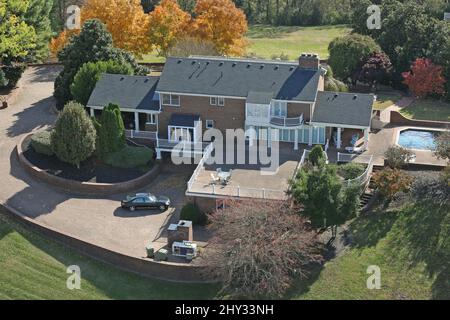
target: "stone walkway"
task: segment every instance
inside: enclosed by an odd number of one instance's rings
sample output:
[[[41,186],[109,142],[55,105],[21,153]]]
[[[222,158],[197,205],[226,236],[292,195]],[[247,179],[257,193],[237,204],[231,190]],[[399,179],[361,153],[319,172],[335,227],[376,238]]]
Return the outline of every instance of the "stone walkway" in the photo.
[[[381,121],[386,123],[390,123],[390,112],[393,111],[400,111],[401,109],[406,107],[410,105],[414,102],[414,99],[410,97],[403,97],[398,101],[394,104],[381,111],[380,115],[380,119]]]
[[[184,204],[186,184],[193,170],[192,168],[180,168],[176,172],[171,168],[166,168],[151,185],[142,190],[170,196],[175,206],[163,213],[156,211],[140,211],[133,213],[117,208],[125,194],[102,198],[73,196],[56,190],[47,185],[30,178],[23,170],[19,164],[14,150],[17,143],[23,135],[43,128],[55,122],[56,115],[53,111],[54,101],[52,97],[53,82],[59,71],[57,67],[38,67],[27,69],[22,79],[22,89],[15,102],[8,108],[0,111],[0,203],[4,203],[28,216],[63,232],[112,250],[142,258],[145,254],[145,246],[151,241],[165,242],[161,238],[168,223],[178,220],[178,209]]]

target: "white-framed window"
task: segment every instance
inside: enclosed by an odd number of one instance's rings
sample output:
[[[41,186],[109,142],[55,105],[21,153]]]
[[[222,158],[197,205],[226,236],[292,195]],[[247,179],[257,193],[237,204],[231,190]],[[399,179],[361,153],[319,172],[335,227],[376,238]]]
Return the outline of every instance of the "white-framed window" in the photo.
[[[282,101],[273,101],[271,107],[271,116],[274,117],[286,117],[287,115],[287,103]]]
[[[156,124],[156,114],[147,114],[147,116],[146,123],[149,124]]]
[[[214,120],[206,120],[206,128],[209,129],[214,128]]]
[[[225,99],[224,97],[212,96],[214,97],[210,97],[210,105],[217,106],[215,105],[220,106],[224,106],[225,104]]]
[[[180,106],[180,97],[179,95],[167,94],[163,94],[162,97],[162,103],[163,105],[172,106]]]

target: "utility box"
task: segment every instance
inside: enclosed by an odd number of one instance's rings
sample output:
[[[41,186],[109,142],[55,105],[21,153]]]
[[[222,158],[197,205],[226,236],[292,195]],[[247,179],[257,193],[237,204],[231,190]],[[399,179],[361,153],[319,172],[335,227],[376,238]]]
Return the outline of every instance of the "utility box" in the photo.
[[[193,228],[192,221],[183,220],[179,220],[178,224],[171,224],[168,229],[168,245],[171,249],[173,242],[193,241]]]
[[[182,242],[174,242],[172,246],[172,255],[174,256],[183,257],[187,259],[187,260],[191,260],[197,256],[197,244],[194,243],[189,241],[184,241]]]
[[[168,258],[168,250],[164,249],[159,249],[154,255],[154,260],[157,261],[166,261]]]

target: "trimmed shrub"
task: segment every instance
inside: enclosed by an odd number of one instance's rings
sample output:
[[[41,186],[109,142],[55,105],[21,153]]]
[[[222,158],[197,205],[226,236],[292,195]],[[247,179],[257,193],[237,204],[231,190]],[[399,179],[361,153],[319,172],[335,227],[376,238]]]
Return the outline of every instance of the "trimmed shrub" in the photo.
[[[183,207],[180,214],[180,218],[181,220],[185,220],[192,221],[194,225],[205,225],[207,222],[207,216],[203,212],[198,209],[198,207],[191,203],[186,203]]]
[[[321,165],[325,164],[325,157],[324,152],[321,145],[318,145],[314,146],[310,153],[308,157],[309,161],[315,166],[323,166]]]
[[[105,163],[111,166],[119,168],[134,168],[143,167],[153,162],[153,150],[148,148],[142,147],[136,147],[127,145],[120,150],[116,152],[110,153],[105,155],[104,159]]]
[[[26,64],[24,63],[13,63],[8,65],[4,66],[3,70],[5,78],[9,81],[8,82],[7,87],[12,88],[16,86],[18,82],[26,68]]]
[[[51,144],[51,131],[49,131],[45,130],[34,134],[31,138],[31,142],[30,144],[34,151],[40,154],[51,156],[54,154]]]
[[[126,145],[125,129],[119,105],[110,104],[103,109],[103,110],[99,121],[94,120],[94,124],[97,131],[97,141],[96,150],[98,155],[102,158],[109,154],[121,151]]]
[[[92,122],[81,104],[70,102],[64,106],[63,110],[59,115],[54,129],[51,134],[51,141],[52,149],[56,156],[62,161],[79,167],[80,163],[90,157],[95,150],[96,138],[96,131]]]
[[[404,192],[408,191],[410,187],[412,182],[412,178],[408,175],[397,169],[387,168],[378,172],[373,176],[373,180],[376,187],[382,196],[383,196],[389,201],[393,199],[395,195],[400,192]]]
[[[339,175],[346,180],[354,179],[358,177],[364,173],[365,169],[364,165],[357,163],[345,163],[347,164],[337,166],[337,170]]]

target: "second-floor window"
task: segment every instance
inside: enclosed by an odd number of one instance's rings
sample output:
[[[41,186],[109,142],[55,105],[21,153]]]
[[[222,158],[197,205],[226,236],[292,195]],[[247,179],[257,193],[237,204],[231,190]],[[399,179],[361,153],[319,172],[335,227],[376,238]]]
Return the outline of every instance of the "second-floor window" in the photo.
[[[149,124],[156,124],[156,115],[154,114],[147,114],[147,119],[146,123]]]
[[[162,97],[162,104],[168,106],[180,106],[180,97],[179,95],[169,94],[163,94]]]
[[[287,115],[287,103],[282,101],[273,101],[271,107],[271,116],[276,117],[286,117]]]
[[[217,97],[213,96],[215,97],[210,97],[210,105],[219,106],[224,106],[225,104],[225,98],[223,97]]]

